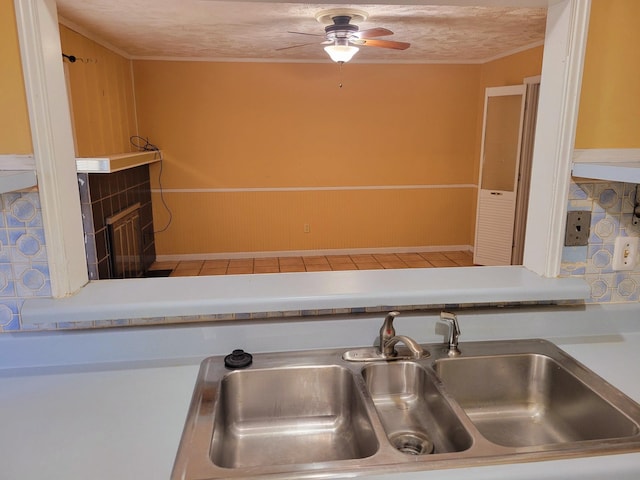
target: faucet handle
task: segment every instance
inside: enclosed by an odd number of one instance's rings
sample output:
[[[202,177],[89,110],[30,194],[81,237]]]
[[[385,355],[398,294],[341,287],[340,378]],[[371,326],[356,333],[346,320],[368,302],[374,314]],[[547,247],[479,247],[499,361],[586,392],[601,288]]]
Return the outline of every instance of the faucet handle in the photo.
[[[450,325],[448,344],[448,352],[449,356],[455,356],[460,355],[460,351],[458,348],[458,338],[461,333],[457,317],[454,313],[443,311],[440,315],[441,321],[442,321]]]
[[[395,330],[393,324],[395,317],[399,316],[400,312],[396,311],[392,311],[388,313],[383,322],[383,324],[380,330],[380,338],[390,338],[395,336]]]
[[[395,337],[396,333],[393,325],[393,321],[396,316],[400,315],[400,312],[396,311],[392,311],[387,314],[384,320],[383,324],[380,329],[379,334],[379,347],[381,352],[387,354],[395,352],[393,346],[387,346],[389,340]]]

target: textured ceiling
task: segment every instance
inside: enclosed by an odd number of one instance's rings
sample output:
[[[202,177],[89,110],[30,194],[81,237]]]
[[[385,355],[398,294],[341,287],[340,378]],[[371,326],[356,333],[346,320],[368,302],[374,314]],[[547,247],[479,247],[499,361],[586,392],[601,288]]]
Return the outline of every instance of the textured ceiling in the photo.
[[[353,62],[481,62],[543,41],[547,9],[531,7],[542,2],[517,0],[498,2],[503,4],[528,5],[528,7],[377,4],[295,3],[199,0],[57,0],[59,14],[67,25],[76,25],[133,58],[172,57],[212,59],[286,61],[329,61],[320,43],[324,38],[286,33],[290,31],[324,34],[323,25],[314,20],[316,13],[325,9],[349,6],[368,13],[368,19],[359,23],[360,29],[385,26],[395,34],[384,39],[411,42],[411,48],[401,51],[363,46]],[[310,42],[310,45],[282,50],[276,49]],[[470,3],[441,1],[436,3]]]

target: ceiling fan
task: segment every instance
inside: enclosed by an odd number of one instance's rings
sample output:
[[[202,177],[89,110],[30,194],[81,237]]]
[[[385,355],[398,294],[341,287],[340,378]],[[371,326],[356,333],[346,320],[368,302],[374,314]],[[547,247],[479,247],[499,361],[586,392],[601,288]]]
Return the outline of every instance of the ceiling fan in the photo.
[[[301,35],[325,37],[325,40],[320,44],[327,45],[324,49],[334,61],[341,64],[349,61],[359,50],[358,46],[366,46],[379,47],[400,50],[406,50],[411,43],[378,39],[378,37],[393,35],[393,31],[380,27],[364,30],[360,30],[358,26],[351,21],[360,22],[366,20],[368,16],[366,12],[350,9],[332,9],[319,12],[315,17],[317,21],[327,25],[324,29],[326,34],[320,34],[288,31],[288,33]],[[316,43],[304,43],[276,49],[282,50],[311,45]]]

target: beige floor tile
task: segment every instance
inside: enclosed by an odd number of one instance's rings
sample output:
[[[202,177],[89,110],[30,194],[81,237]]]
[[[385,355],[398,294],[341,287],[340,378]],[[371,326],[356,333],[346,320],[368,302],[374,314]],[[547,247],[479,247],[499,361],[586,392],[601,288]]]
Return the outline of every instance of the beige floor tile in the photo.
[[[425,260],[407,260],[409,261],[405,261],[405,262],[409,268],[432,268],[433,266],[431,263]]]
[[[374,254],[373,257],[374,255],[375,260],[381,263],[384,262],[396,262],[400,260],[399,257],[394,254]]]
[[[274,266],[254,266],[253,273],[259,274],[262,273],[279,273],[280,271],[278,266]]]
[[[380,261],[379,263],[386,269],[402,269],[407,268],[407,264],[398,260],[394,261]]]
[[[339,264],[352,264],[354,263],[350,256],[346,255],[331,255],[333,256],[328,256],[326,257],[330,265]]]
[[[154,262],[149,269],[152,270],[173,270],[177,266],[179,262],[177,261],[162,261],[158,262]]]
[[[249,274],[253,273],[253,266],[229,266],[227,269],[227,273],[228,275],[235,274]]]
[[[356,265],[359,270],[370,270],[383,269],[384,267],[377,262],[360,262],[356,264]]]
[[[424,259],[417,253],[400,253],[396,254],[398,258],[405,262],[414,261],[423,261]]]
[[[372,254],[358,254],[356,255],[350,255],[350,257],[354,262],[355,263],[368,263],[377,262]]]
[[[446,267],[454,267],[459,266],[454,261],[447,259],[443,260],[430,260],[430,263],[432,263],[434,267],[441,267],[439,268]]]
[[[227,271],[227,267],[212,267],[208,268],[204,267],[199,271],[199,276],[225,275]]]
[[[253,267],[254,262],[254,258],[243,258],[241,259],[230,259],[228,266],[229,267],[237,268],[238,267]]]
[[[277,267],[279,266],[278,259],[277,257],[271,257],[267,258],[258,258],[254,259],[254,267]]]
[[[170,275],[172,277],[194,276],[198,276],[200,271],[200,269],[185,269],[179,270],[175,269]]]
[[[322,271],[331,271],[331,267],[328,263],[326,264],[306,264],[305,267],[307,272]]]
[[[331,264],[331,269],[334,271],[359,270],[355,263],[338,263],[336,264]]]
[[[229,259],[215,259],[211,260],[205,260],[204,264],[202,268],[225,268],[227,267],[229,263]]]
[[[419,255],[424,259],[428,261],[437,260],[448,260],[446,256],[442,253],[438,252],[420,252]]]
[[[307,257],[303,257],[304,263],[306,266],[313,265],[329,265],[327,258],[323,256],[311,256]]]
[[[198,261],[180,261],[176,267],[174,271],[191,270],[197,270],[199,271],[202,267],[204,263],[203,259]]]
[[[304,264],[299,264],[301,265],[280,265],[280,272],[306,272]]]
[[[452,251],[450,252],[443,252],[446,257],[453,260],[459,259],[463,259],[472,258],[472,253],[467,251]]]
[[[302,257],[279,257],[278,259],[280,267],[281,266],[304,265],[304,262]]]
[[[472,258],[468,258],[470,259],[458,259],[452,260],[459,266],[475,266],[475,265]]]

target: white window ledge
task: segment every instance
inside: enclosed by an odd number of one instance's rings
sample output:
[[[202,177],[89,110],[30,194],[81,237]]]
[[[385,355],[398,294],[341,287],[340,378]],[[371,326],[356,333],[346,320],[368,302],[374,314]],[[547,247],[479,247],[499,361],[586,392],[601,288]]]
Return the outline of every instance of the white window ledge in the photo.
[[[5,193],[28,189],[37,186],[37,178],[34,170],[16,170],[14,171],[0,171],[0,193]]]
[[[463,267],[457,268],[355,271],[263,274],[247,275],[156,278],[147,279],[103,280],[91,282],[74,296],[60,299],[46,298],[32,298],[26,300],[21,311],[23,323],[31,325],[59,322],[69,322],[247,313],[292,312],[353,308],[415,306],[454,304],[581,300],[588,297],[589,289],[585,280],[577,278],[543,278],[523,267]]]

